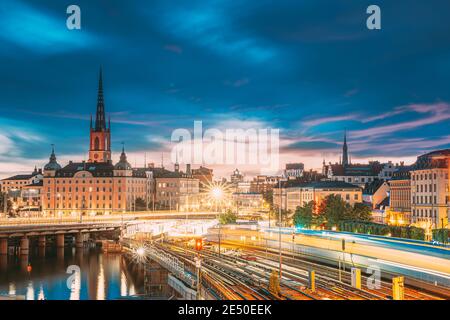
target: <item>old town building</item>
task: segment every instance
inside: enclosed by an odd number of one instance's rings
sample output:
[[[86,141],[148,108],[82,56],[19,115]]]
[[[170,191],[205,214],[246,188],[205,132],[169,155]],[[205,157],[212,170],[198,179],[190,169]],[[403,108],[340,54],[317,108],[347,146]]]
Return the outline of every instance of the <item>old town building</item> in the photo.
[[[411,177],[410,173],[411,167],[407,166],[404,166],[394,173],[392,178],[389,182],[390,188],[390,208],[388,214],[387,220],[389,224],[396,225],[409,225],[411,221]]]
[[[345,134],[343,143],[341,161],[338,163],[330,163],[326,164],[323,160],[322,174],[332,181],[341,181],[357,185],[362,188],[368,183],[370,184],[375,180],[380,179],[387,180],[391,178],[393,173],[397,170],[395,165],[390,162],[383,164],[377,161],[371,161],[367,164],[357,164],[351,163],[351,159],[348,152],[347,135]]]
[[[449,204],[449,181],[450,149],[435,151],[419,156],[411,171],[411,213],[412,223],[426,228],[430,228],[444,227],[448,226]]]
[[[303,206],[312,201],[316,203],[316,208],[318,208],[327,196],[333,194],[340,197],[349,204],[352,205],[362,202],[362,190],[360,187],[341,181],[322,181],[318,182],[302,183],[288,181],[281,184],[281,188],[275,186],[273,190],[273,200],[275,207],[279,207],[281,201],[281,208],[284,210],[288,210],[294,212],[297,207]]]
[[[109,122],[106,126],[103,91],[102,74],[100,69],[96,115],[94,126],[91,119],[90,132],[89,161],[75,162],[70,161],[67,165],[62,167],[57,161],[55,153],[53,148],[49,161],[43,169],[42,206],[44,215],[51,216],[70,215],[74,216],[108,214],[115,212],[135,211],[138,199],[145,203],[148,198],[149,187],[149,177],[144,170],[133,169],[128,160],[123,147],[118,164],[113,164],[111,158],[111,127]]]
[[[35,167],[34,171],[29,174],[16,175],[0,180],[0,187],[3,197],[7,198],[11,203],[11,213],[14,215],[30,214],[41,210],[41,195],[43,175],[42,170]],[[0,208],[3,212],[7,208]]]

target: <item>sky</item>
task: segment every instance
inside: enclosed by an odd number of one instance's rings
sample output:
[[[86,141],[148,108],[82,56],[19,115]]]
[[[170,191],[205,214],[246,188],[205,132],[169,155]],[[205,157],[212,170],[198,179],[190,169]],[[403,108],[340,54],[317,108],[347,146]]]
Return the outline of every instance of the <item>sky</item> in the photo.
[[[124,141],[130,164],[141,166],[146,160],[170,167],[171,133],[179,127],[193,131],[194,121],[203,121],[203,129],[264,128],[280,129],[280,167],[289,162],[303,162],[308,170],[320,168],[322,161],[339,161],[344,131],[347,131],[350,155],[354,163],[374,160],[412,163],[423,152],[450,147],[450,26],[447,15],[450,10],[450,2],[446,0],[346,1],[305,0],[291,1],[246,0],[134,1],[105,0],[41,1],[3,0],[0,6],[0,177],[27,172],[36,166],[41,167],[48,161],[51,144],[55,144],[58,161],[63,165],[70,160],[80,161],[87,158],[90,114],[95,114],[98,74],[102,65],[106,112],[111,118],[113,159],[117,162]],[[366,7],[376,3],[381,9],[381,30],[368,30]],[[68,30],[66,8],[73,3],[81,8],[81,30]],[[216,177],[229,176],[235,165],[214,165]],[[258,166],[238,166],[249,176],[259,173]]]

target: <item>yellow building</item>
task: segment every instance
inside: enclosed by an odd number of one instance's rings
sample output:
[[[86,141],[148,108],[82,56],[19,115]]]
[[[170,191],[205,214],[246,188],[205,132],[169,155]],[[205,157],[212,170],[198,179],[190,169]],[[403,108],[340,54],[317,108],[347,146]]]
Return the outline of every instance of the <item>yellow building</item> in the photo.
[[[14,214],[22,215],[22,213],[41,210],[41,194],[43,174],[41,169],[35,168],[31,174],[25,174],[17,175],[0,180],[0,188],[3,196],[6,196],[11,203]],[[6,208],[0,208],[1,212]]]
[[[155,175],[155,195],[157,208],[162,209],[185,211],[193,211],[199,209],[199,180],[181,172],[175,172],[165,171]]]
[[[394,173],[392,178],[389,182],[390,188],[390,209],[387,218],[388,224],[395,225],[409,225],[411,222],[411,178],[410,171],[413,167],[401,167],[398,171]]]
[[[150,183],[150,177],[144,169],[133,169],[129,163],[123,147],[119,162],[113,166],[111,158],[111,147],[110,143],[111,135],[110,125],[106,126],[102,79],[100,71],[95,127],[91,117],[90,134],[89,157],[88,162],[71,162],[62,168],[58,163],[53,148],[49,163],[45,165],[42,192],[42,208],[45,215],[49,216],[72,215],[72,216],[106,214],[117,212],[132,211],[136,210],[136,200],[141,198],[143,203],[147,203]]]
[[[345,182],[337,181],[325,181],[306,183],[293,183],[289,181],[282,184],[281,190],[275,185],[273,195],[274,206],[279,207],[281,202],[281,208],[285,210],[295,211],[298,206],[303,206],[313,200],[316,204],[316,208],[318,208],[327,196],[332,194],[340,197],[349,204],[352,205],[362,202],[362,189],[359,187]],[[280,197],[280,190],[281,192],[281,200]]]
[[[449,181],[450,149],[445,149],[432,152],[419,156],[411,172],[411,200],[412,223],[425,228],[429,228],[448,227],[449,203]]]

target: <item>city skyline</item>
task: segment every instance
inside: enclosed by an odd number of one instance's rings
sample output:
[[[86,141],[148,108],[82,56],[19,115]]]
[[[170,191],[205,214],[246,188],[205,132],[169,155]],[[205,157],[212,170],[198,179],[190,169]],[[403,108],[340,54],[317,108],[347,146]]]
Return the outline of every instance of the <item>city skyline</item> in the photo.
[[[198,318],[269,317],[291,316],[310,306],[317,314],[319,301],[341,301],[345,303],[377,300],[392,304],[402,300],[450,300],[450,36],[450,0],[345,1],[327,0],[234,1],[218,0],[165,1],[78,0],[74,2],[18,0],[3,0],[0,6],[0,248],[0,300],[110,300],[109,306],[125,303],[152,305],[170,315]]]
[[[105,105],[114,133],[112,144],[113,159],[117,162],[121,148],[121,141],[125,141],[130,162],[142,166],[145,160],[159,164],[163,152],[167,168],[171,165],[169,158],[171,132],[177,128],[192,129],[194,120],[203,120],[205,128],[261,128],[272,127],[280,129],[280,170],[287,162],[304,162],[307,168],[319,169],[323,161],[339,162],[344,130],[348,133],[349,152],[354,163],[374,160],[413,163],[418,155],[450,146],[448,131],[450,100],[445,84],[449,82],[448,63],[439,57],[449,52],[447,29],[432,14],[444,12],[448,4],[440,2],[441,10],[427,10],[426,4],[384,4],[383,22],[390,30],[369,31],[365,26],[365,5],[329,4],[326,12],[320,9],[321,3],[295,4],[295,10],[282,2],[273,13],[268,3],[227,4],[219,1],[221,7],[194,1],[193,8],[156,1],[148,11],[144,2],[123,8],[119,3],[98,4],[80,3],[83,15],[82,30],[69,31],[65,27],[65,7],[61,4],[43,2],[39,5],[7,0],[4,5],[10,14],[0,25],[7,31],[1,35],[2,75],[0,89],[2,117],[0,178],[27,171],[47,161],[51,143],[55,144],[59,159],[63,162],[87,159],[86,138],[91,113],[95,106],[97,73],[100,65],[104,68]],[[251,175],[259,173],[254,168],[236,165],[214,167],[217,177],[228,176],[236,166]],[[422,17],[420,26],[411,17],[419,11]],[[263,24],[270,11],[271,28]],[[9,28],[21,22],[21,32]],[[415,58],[419,54],[422,58],[419,65]],[[37,23],[41,28],[29,27]]]

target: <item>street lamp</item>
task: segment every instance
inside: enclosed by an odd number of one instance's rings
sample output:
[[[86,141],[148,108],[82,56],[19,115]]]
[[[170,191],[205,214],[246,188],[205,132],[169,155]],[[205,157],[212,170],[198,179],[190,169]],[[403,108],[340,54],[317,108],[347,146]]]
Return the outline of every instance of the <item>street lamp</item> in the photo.
[[[280,202],[279,209],[279,274],[280,282],[281,284],[282,272],[282,262],[281,243],[281,227],[282,219],[281,215],[282,211],[281,212],[282,200],[282,196],[281,181],[281,177],[279,180]]]
[[[218,212],[219,231],[218,234],[218,240],[219,258],[221,254],[221,228],[220,213],[218,209],[218,203],[223,199],[223,195],[224,193],[222,188],[218,186],[216,186],[212,188],[210,192],[212,197],[215,201],[216,205],[216,212]]]

